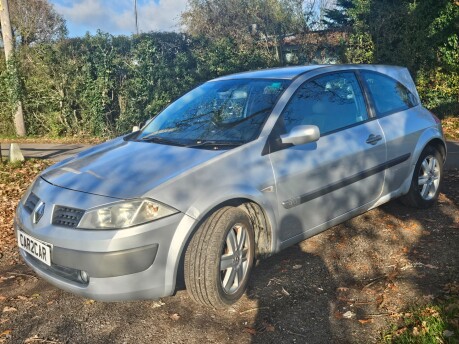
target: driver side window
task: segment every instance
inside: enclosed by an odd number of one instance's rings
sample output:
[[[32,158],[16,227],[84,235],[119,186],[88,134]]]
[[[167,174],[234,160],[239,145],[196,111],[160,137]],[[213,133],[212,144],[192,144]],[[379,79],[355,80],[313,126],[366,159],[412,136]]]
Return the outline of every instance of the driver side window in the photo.
[[[300,125],[316,125],[320,130],[321,136],[326,134],[355,124],[364,121],[368,118],[365,102],[358,82],[353,72],[343,72],[330,74],[307,81],[294,94],[281,115],[285,128],[285,132],[289,132],[294,127]]]

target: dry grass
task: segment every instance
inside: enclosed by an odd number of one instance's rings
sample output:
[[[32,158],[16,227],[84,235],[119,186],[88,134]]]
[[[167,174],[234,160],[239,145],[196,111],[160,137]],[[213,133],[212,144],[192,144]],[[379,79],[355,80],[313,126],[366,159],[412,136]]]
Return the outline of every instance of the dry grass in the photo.
[[[459,140],[459,116],[451,116],[453,117],[448,117],[442,120],[442,124],[444,132],[446,139],[451,140]]]

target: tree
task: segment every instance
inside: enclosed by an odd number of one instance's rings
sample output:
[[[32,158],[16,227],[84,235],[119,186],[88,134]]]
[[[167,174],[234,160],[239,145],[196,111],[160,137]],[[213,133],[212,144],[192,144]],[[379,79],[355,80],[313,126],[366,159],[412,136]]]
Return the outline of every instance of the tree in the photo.
[[[408,67],[417,82],[418,90],[426,105],[441,114],[459,113],[459,3],[455,0],[351,0],[351,6],[343,9],[343,14],[348,16],[353,24],[346,51],[347,62],[358,63],[375,63],[400,65]]]
[[[283,37],[288,34],[293,34],[307,30],[303,9],[303,0],[227,0],[223,1],[215,0],[188,0],[188,10],[182,14],[182,22],[187,32],[193,36],[203,36],[215,40],[230,39],[238,43],[240,47],[251,44],[255,41],[262,42],[269,51],[272,46],[276,48],[275,53],[279,62],[282,63],[282,47]]]
[[[65,21],[62,16],[57,13],[52,5],[45,0],[10,0],[10,13],[13,32],[15,39],[23,46],[28,46],[32,44],[55,41],[66,36],[67,32]]]
[[[325,9],[324,12],[324,17],[321,22],[329,28],[347,28],[352,25],[352,21],[349,16],[348,11],[353,8],[353,0],[337,0],[336,4],[333,8]]]
[[[14,122],[17,134],[21,136],[26,134],[23,111],[27,116],[26,120],[30,118],[31,114],[27,100],[31,99],[24,96],[30,89],[30,84],[26,85],[29,80],[24,77],[29,74],[31,68],[30,65],[32,60],[29,55],[32,48],[44,43],[53,42],[66,36],[67,32],[64,20],[46,0],[8,0],[0,0],[6,10],[2,11],[2,27],[0,30],[2,34],[6,57],[7,67],[1,75],[3,83],[8,93],[8,102],[9,106],[15,114],[14,118]],[[16,52],[14,48],[15,43],[20,45]],[[28,127],[35,125],[30,120]]]
[[[2,31],[2,37],[4,48],[6,64],[7,64],[7,72],[9,76],[11,93],[12,102],[15,103],[15,109],[14,122],[17,135],[21,136],[25,136],[26,132],[24,123],[22,102],[16,91],[19,87],[17,65],[15,64],[14,51],[14,43],[10,20],[9,9],[7,0],[0,0],[0,20]]]

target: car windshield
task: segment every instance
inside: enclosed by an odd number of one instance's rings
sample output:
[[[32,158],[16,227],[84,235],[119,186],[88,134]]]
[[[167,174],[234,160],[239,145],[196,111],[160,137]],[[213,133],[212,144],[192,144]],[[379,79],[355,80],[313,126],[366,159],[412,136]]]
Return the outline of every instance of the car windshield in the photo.
[[[290,82],[286,80],[257,80],[244,79],[240,80],[225,80],[208,82],[194,89],[171,104],[150,122],[135,139],[139,140],[195,147],[210,145],[235,146],[254,140],[259,134],[266,120],[280,95]]]

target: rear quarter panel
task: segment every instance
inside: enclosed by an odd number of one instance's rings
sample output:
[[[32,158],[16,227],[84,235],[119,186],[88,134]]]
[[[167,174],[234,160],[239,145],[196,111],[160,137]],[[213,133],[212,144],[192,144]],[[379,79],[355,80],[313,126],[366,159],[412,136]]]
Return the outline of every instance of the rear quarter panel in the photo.
[[[386,171],[384,191],[383,194],[396,193],[393,197],[404,194],[408,191],[414,168],[421,152],[430,141],[435,138],[443,139],[442,134],[429,111],[419,105],[410,109],[392,114],[378,119],[385,135],[387,147],[387,159],[390,160],[410,153],[409,159],[405,162],[392,167]]]

